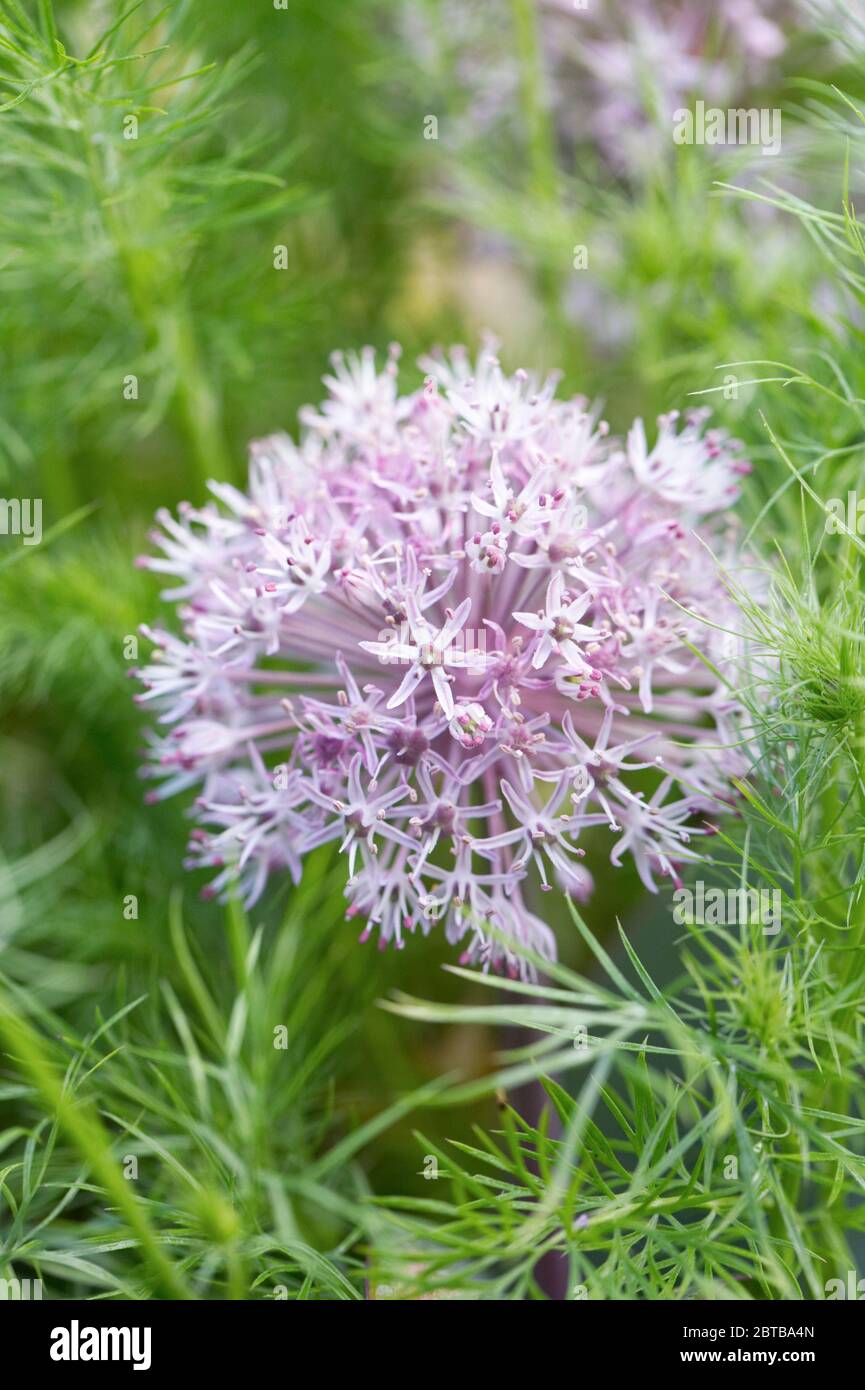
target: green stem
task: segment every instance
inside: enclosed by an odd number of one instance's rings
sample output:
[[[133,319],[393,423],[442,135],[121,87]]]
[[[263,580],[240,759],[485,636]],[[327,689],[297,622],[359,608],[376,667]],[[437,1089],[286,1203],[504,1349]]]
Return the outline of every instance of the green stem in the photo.
[[[557,180],[554,135],[544,97],[544,79],[534,0],[512,0],[517,49],[520,63],[520,91],[527,136],[530,182],[530,192],[543,203],[555,202],[557,191]]]
[[[520,97],[525,128],[528,165],[528,192],[536,207],[538,225],[542,228],[550,215],[556,223],[561,222],[555,136],[545,96],[545,83],[542,55],[538,31],[537,8],[533,0],[511,0],[517,53],[520,69]],[[551,261],[545,247],[538,263],[537,280],[546,310],[560,332],[568,330],[562,308],[562,289],[565,272],[570,262],[570,248],[561,246],[561,269]]]
[[[160,358],[165,357],[175,368],[174,404],[179,424],[187,440],[194,462],[197,483],[202,489],[210,478],[230,479],[235,476],[231,454],[226,439],[219,400],[211,384],[177,270],[168,256],[155,257],[139,250],[140,227],[149,225],[148,211],[139,198],[130,205],[113,197],[97,150],[90,136],[85,107],[76,93],[76,102],[86,160],[96,201],[114,247],[130,303],[151,349]],[[151,198],[149,211],[159,207],[156,198]]]

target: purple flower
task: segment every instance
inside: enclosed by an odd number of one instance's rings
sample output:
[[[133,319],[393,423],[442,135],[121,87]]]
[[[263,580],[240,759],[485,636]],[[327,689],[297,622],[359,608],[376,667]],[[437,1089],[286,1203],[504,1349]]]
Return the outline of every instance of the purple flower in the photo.
[[[551,580],[546,595],[545,609],[539,610],[538,614],[515,612],[512,619],[536,633],[532,663],[533,668],[543,667],[552,653],[564,656],[569,670],[596,675],[585,660],[577,642],[608,636],[607,631],[582,625],[577,621],[593,603],[593,596],[590,590],[575,599],[565,598],[564,574],[559,570]]]
[[[726,0],[722,6],[711,0],[633,0],[628,5],[577,7],[569,0],[539,0],[543,38],[553,78],[555,111],[565,137],[581,140],[589,130],[603,156],[617,171],[636,177],[653,166],[670,145],[669,133],[675,110],[689,107],[697,97],[712,106],[752,105],[755,93],[783,77],[782,60],[789,37],[813,27],[815,15],[806,0]],[[580,66],[588,73],[588,83],[579,73]]]
[[[335,359],[329,401],[305,412],[301,443],[280,435],[252,446],[249,493],[212,483],[215,501],[160,516],[159,556],[140,563],[170,576],[184,637],[144,628],[156,650],[139,677],[169,736],[153,734],[147,775],[161,783],[151,798],[198,786],[188,864],[214,871],[208,894],[239,891],[252,904],[275,873],[300,877],[305,854],[333,841],[345,862],[348,916],[361,915],[382,946],[440,922],[465,959],[514,973],[529,971],[520,951],[554,955],[553,934],[525,903],[526,886],[561,887],[583,899],[592,891],[580,838],[590,826],[609,830],[614,865],[628,852],[649,890],[693,856],[692,836],[706,832],[698,817],[729,797],[734,711],[712,672],[729,666],[730,601],[712,553],[729,545],[728,507],[735,499],[744,466],[738,445],[719,431],[704,432],[705,412],[663,418],[651,450],[639,421],[623,446],[580,400],[558,400],[554,381],[504,373],[490,350],[473,365],[463,350],[421,363],[428,374],[422,390],[399,395],[395,349],[380,373],[371,355]]]

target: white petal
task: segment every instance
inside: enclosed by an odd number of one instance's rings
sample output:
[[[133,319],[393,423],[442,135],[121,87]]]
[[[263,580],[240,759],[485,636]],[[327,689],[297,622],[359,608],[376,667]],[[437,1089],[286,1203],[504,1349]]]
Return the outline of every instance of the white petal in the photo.
[[[407,673],[396,692],[391,696],[387,703],[387,709],[394,708],[403,703],[414,691],[423,679],[424,669],[420,664],[415,664]]]
[[[513,617],[519,624],[536,631],[543,630],[546,628],[548,620],[532,613],[524,612],[514,612]]]

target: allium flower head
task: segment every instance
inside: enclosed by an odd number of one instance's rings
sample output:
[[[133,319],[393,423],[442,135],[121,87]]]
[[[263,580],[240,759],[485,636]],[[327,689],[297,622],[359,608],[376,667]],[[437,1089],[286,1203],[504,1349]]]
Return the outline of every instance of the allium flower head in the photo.
[[[552,958],[553,934],[526,903],[526,889],[559,887],[583,899],[592,891],[581,842],[590,826],[607,828],[614,865],[630,854],[648,890],[694,855],[690,837],[706,830],[700,816],[726,795],[725,727],[731,712],[710,673],[729,657],[720,634],[730,605],[712,552],[726,544],[721,513],[735,501],[743,463],[737,442],[705,427],[704,413],[662,419],[652,448],[639,421],[623,446],[581,399],[558,400],[555,380],[504,374],[490,349],[473,365],[462,350],[421,363],[428,376],[421,390],[399,395],[396,349],[380,372],[371,351],[335,360],[326,403],[304,413],[301,442],[280,435],[252,445],[248,493],[213,482],[214,502],[159,515],[158,556],[140,562],[174,580],[164,596],[177,604],[184,636],[144,629],[156,646],[152,662],[139,673],[166,733],[152,736],[153,798],[198,786],[189,864],[215,870],[208,892],[228,893],[237,881],[247,903],[256,901],[270,876],[286,871],[297,881],[306,853],[333,841],[345,864],[347,909],[384,945],[440,922],[468,961],[522,971],[521,948]],[[710,652],[712,666],[694,656],[694,645]]]

